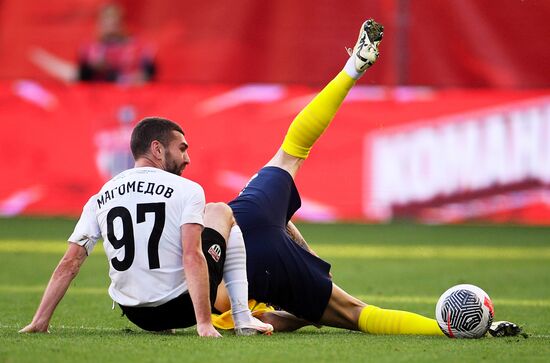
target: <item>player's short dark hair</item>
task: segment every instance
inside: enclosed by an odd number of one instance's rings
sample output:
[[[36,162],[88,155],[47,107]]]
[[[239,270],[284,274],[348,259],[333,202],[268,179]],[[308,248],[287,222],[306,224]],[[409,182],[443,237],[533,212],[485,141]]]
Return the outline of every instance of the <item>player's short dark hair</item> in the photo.
[[[147,153],[152,142],[155,140],[159,141],[163,146],[167,147],[172,138],[172,131],[176,131],[184,135],[184,133],[181,127],[173,121],[160,117],[147,117],[138,122],[138,123],[133,130],[131,137],[130,145],[133,156],[135,160]]]

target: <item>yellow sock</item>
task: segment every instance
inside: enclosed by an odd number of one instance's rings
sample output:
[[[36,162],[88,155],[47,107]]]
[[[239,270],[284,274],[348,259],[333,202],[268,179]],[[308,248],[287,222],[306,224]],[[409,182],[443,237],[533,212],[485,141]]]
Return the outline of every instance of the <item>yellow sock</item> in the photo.
[[[342,71],[296,116],[289,128],[282,145],[282,148],[286,153],[299,158],[306,159],[314,143],[321,135],[328,126],[351,88],[355,85],[356,80],[351,77],[344,71]]]
[[[234,329],[235,325],[231,313],[231,309],[221,314],[211,314],[212,323],[215,327],[219,329],[226,330]],[[261,315],[266,312],[275,310],[274,308],[263,303],[258,302],[251,298],[248,302],[248,306],[252,314],[252,316],[257,317]]]
[[[373,334],[400,335],[435,335],[442,336],[444,335],[438,325],[436,320],[425,317],[417,314],[404,311],[382,309],[376,306],[368,305],[362,311],[359,318],[359,330],[366,333]]]

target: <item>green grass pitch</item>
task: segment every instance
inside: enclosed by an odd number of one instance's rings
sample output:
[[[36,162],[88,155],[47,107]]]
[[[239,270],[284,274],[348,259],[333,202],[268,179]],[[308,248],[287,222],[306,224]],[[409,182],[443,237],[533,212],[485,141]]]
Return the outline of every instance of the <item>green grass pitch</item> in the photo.
[[[509,319],[523,326],[529,337],[489,338],[474,340],[455,340],[439,337],[399,336],[371,336],[360,333],[328,328],[305,328],[297,332],[240,338],[224,332],[224,339],[212,340],[198,338],[193,328],[178,330],[176,335],[158,335],[141,331],[122,317],[118,308],[114,310],[106,291],[108,285],[107,262],[100,245],[89,258],[55,313],[51,326],[51,334],[20,335],[16,332],[30,321],[53,269],[62,255],[75,221],[66,219],[18,218],[0,220],[0,362],[108,362],[304,362],[350,362],[373,361],[377,362],[530,361],[550,362],[550,227],[490,226],[426,226],[410,224],[366,225],[342,224],[328,225],[300,224],[304,235],[318,253],[332,263],[335,282],[352,294],[368,302],[382,307],[408,310],[433,317],[435,304],[440,294],[450,286],[460,283],[472,283],[484,288],[494,301],[497,320]]]

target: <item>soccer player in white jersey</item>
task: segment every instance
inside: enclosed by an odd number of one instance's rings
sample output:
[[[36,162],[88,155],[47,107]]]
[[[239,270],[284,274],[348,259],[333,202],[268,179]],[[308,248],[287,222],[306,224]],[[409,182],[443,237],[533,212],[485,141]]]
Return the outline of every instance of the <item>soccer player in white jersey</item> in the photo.
[[[199,336],[221,337],[212,324],[211,313],[219,283],[223,280],[230,295],[232,315],[235,322],[235,332],[239,335],[249,335],[257,332],[270,333],[273,329],[271,325],[263,323],[252,316],[248,307],[248,285],[246,275],[246,254],[241,231],[235,223],[230,207],[222,203],[208,204],[205,211],[205,198],[202,186],[179,175],[189,163],[188,144],[180,126],[167,119],[152,117],[140,121],[131,134],[131,148],[135,161],[135,168],[124,171],[106,183],[97,194],[91,197],[84,207],[81,217],[69,239],[68,249],[53,274],[33,319],[21,332],[46,332],[55,309],[97,241],[102,238],[109,265],[110,286],[109,295],[121,308],[128,319],[141,328],[151,331],[163,331],[196,325]]]

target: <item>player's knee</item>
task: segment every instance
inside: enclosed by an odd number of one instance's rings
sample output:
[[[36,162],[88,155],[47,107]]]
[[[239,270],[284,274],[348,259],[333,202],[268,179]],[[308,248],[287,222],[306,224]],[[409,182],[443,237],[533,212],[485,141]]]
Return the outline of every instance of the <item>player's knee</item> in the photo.
[[[205,213],[204,218],[207,225],[212,221],[222,222],[227,223],[232,223],[233,219],[233,214],[231,208],[227,204],[220,202],[214,203],[208,203],[205,208]]]
[[[205,206],[204,221],[204,226],[207,228],[213,229],[222,235],[226,242],[228,240],[231,228],[234,224],[234,220],[232,210],[227,204],[223,203],[210,203]]]
[[[226,216],[232,217],[232,211],[230,207],[225,203],[221,202],[216,202],[214,203],[210,203],[206,204],[205,210],[205,214],[208,214],[228,217]]]
[[[275,155],[265,166],[275,166],[287,171],[290,175],[294,178],[305,159],[294,156],[288,153],[282,149],[279,149]]]

